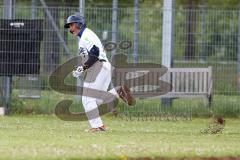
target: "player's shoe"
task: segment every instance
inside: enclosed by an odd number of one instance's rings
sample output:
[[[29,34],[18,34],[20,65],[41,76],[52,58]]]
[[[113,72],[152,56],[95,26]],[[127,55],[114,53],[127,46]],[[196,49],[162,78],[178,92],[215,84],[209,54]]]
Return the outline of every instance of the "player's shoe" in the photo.
[[[118,94],[121,99],[130,106],[134,106],[136,104],[136,100],[135,99],[132,95],[130,89],[126,86],[124,85],[120,87],[117,91]]]
[[[102,126],[97,128],[93,128],[89,129],[89,132],[93,132],[91,133],[102,131],[106,131],[107,129],[105,125]]]

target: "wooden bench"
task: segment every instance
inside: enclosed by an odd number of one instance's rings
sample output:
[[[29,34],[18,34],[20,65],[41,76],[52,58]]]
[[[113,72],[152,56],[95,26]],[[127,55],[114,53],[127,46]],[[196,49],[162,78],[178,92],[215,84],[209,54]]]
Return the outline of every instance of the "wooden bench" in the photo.
[[[127,85],[131,90],[136,98],[155,98],[159,97],[164,98],[186,98],[201,97],[205,99],[209,106],[212,102],[212,93],[213,87],[212,70],[212,66],[207,68],[166,68],[166,73],[159,73],[159,69],[155,68],[115,68],[115,74],[116,78],[115,84],[120,85]],[[170,85],[166,86],[166,84],[167,83]]]

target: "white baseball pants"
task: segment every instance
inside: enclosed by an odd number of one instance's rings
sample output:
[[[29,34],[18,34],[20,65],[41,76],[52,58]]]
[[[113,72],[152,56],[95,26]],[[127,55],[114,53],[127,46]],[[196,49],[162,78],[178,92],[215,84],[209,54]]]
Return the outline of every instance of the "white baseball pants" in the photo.
[[[107,91],[110,83],[111,81],[111,76],[112,72],[111,65],[109,62],[103,62],[97,61],[94,65],[87,70],[87,74],[83,84],[83,92],[82,101],[85,111],[86,112],[88,112],[92,110],[97,109],[97,116],[94,116],[97,118],[89,118],[88,116],[88,120],[92,128],[97,128],[102,126],[104,124],[103,123],[99,115],[98,108],[99,105],[103,104],[103,100],[86,96],[84,95],[87,95],[87,90],[85,89],[84,88],[90,88],[103,91]],[[108,91],[109,92],[113,94],[117,97],[119,96],[114,88]]]

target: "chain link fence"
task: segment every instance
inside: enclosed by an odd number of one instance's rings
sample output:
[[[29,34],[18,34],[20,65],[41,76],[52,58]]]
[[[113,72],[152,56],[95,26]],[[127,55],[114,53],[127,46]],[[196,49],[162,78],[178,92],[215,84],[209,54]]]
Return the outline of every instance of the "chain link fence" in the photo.
[[[202,99],[186,98],[174,99],[171,107],[162,106],[160,98],[153,99],[149,100],[145,99],[140,99],[135,107],[129,108],[120,102],[119,107],[119,113],[123,115],[140,117],[143,119],[148,116],[154,119],[167,119],[181,115],[185,117],[219,114],[234,116],[239,116],[240,110],[239,104],[240,74],[240,47],[239,43],[240,23],[240,11],[235,9],[207,8],[202,6],[197,9],[187,9],[183,7],[174,8],[174,46],[173,67],[190,68],[213,66],[213,72],[214,96],[211,108],[205,106]],[[70,59],[76,56],[78,51],[77,43],[78,39],[70,35],[68,31],[63,28],[64,22],[69,15],[78,11],[78,7],[50,7],[46,8],[39,6],[25,6],[17,5],[14,9],[16,22],[22,22],[25,20],[41,20],[41,27],[31,29],[41,32],[42,39],[32,39],[31,42],[40,44],[39,51],[29,51],[28,54],[33,54],[38,57],[39,67],[39,71],[32,74],[20,73],[17,75],[10,75],[11,79],[11,100],[9,107],[12,112],[41,113],[53,113],[56,105],[60,100],[68,98],[75,99],[76,103],[73,104],[72,111],[82,111],[83,109],[78,100],[78,96],[62,94],[58,93],[50,88],[48,81],[50,74],[59,66]],[[162,58],[162,24],[163,10],[160,8],[139,8],[138,31],[138,42],[137,63],[154,63],[161,64]],[[133,51],[134,39],[134,8],[121,7],[116,10],[118,14],[116,35],[117,39],[115,53],[126,54],[129,62],[135,62]],[[87,22],[87,26],[96,32],[105,45],[112,40],[112,36],[115,31],[112,30],[112,15],[113,9],[109,7],[85,8],[85,15]],[[8,54],[4,48],[4,43],[9,40],[1,35],[0,57],[2,65],[7,55],[14,55],[14,51],[18,54],[18,58],[27,53],[23,49],[21,52],[21,47],[13,43]],[[10,26],[4,28],[4,20],[3,13],[0,13],[1,23],[1,32],[9,33],[14,31]],[[0,78],[1,98],[1,103],[4,104],[4,76],[10,76],[2,74]],[[16,34],[15,40],[11,41],[24,42],[29,41],[29,37],[23,37]],[[133,45],[129,48],[118,47],[122,41],[131,41]],[[65,81],[70,84],[75,85],[77,84],[76,80],[69,75]],[[23,32],[34,34],[29,27]],[[107,52],[107,55],[111,60],[112,50]],[[0,10],[3,11],[3,6],[0,6]],[[33,68],[30,64],[29,69]]]

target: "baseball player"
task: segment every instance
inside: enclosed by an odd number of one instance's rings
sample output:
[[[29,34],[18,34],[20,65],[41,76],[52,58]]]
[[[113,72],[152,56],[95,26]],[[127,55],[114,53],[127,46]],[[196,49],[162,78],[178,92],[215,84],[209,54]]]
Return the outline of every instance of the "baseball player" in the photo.
[[[114,88],[108,91],[109,86],[111,81],[111,65],[108,60],[102,44],[100,40],[96,34],[86,26],[86,22],[84,17],[79,15],[70,15],[67,19],[67,21],[64,26],[64,27],[69,29],[70,33],[74,35],[79,37],[79,54],[85,58],[86,56],[87,58],[82,65],[77,67],[77,69],[72,72],[73,77],[77,78],[82,75],[84,71],[86,75],[84,79],[83,86],[83,91],[82,102],[84,107],[85,113],[94,110],[98,110],[98,106],[102,104],[103,100],[86,96],[87,89],[85,88],[90,88],[103,91],[107,91],[119,98],[119,97],[125,102],[129,105],[135,105],[135,100],[131,94],[129,89],[125,86],[120,86],[117,91]],[[103,123],[98,112],[96,118],[91,118],[87,115],[91,128],[89,131],[93,132],[100,131],[105,131],[106,127]],[[92,76],[96,73],[98,71],[97,76]]]

